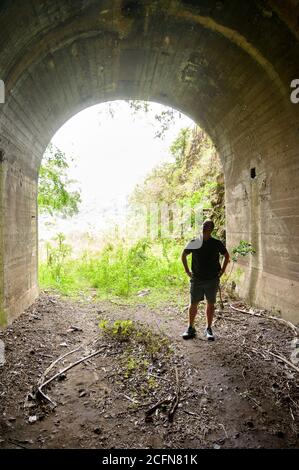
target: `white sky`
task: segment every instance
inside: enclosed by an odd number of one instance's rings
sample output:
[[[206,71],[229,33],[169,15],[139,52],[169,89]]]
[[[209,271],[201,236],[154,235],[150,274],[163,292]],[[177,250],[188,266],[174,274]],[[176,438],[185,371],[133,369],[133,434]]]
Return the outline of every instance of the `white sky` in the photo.
[[[104,208],[109,211],[118,201],[123,201],[135,187],[158,164],[167,161],[171,161],[169,147],[178,134],[181,128],[189,127],[194,124],[192,120],[181,114],[176,113],[174,121],[163,139],[153,137],[159,128],[159,123],[154,119],[154,115],[161,112],[165,107],[156,103],[151,104],[151,112],[134,115],[128,104],[122,101],[115,101],[90,107],[79,113],[64,124],[52,139],[52,143],[68,155],[73,155],[75,159],[70,172],[70,177],[76,179],[81,190],[82,203],[79,215],[68,221],[63,222],[64,226],[68,224],[69,229],[74,228],[74,224],[83,228],[82,217],[85,216],[85,221],[90,228],[94,219],[98,217],[100,212],[96,215],[95,207],[100,211]],[[114,110],[114,118],[109,111],[109,107]],[[41,218],[41,226],[44,218]]]
[[[51,141],[64,152],[75,156],[76,160],[71,172],[71,176],[77,179],[80,183],[84,200],[95,200],[107,202],[130,193],[134,188],[146,175],[150,170],[163,161],[170,160],[169,147],[181,128],[190,126],[194,123],[184,115],[176,119],[164,139],[154,138],[155,133],[158,128],[158,123],[154,121],[153,113],[140,113],[134,118],[133,113],[125,102],[118,101],[112,103],[115,113],[113,118],[109,112],[107,103],[93,106],[77,114],[63,125]],[[166,108],[156,103],[152,105],[156,114]]]

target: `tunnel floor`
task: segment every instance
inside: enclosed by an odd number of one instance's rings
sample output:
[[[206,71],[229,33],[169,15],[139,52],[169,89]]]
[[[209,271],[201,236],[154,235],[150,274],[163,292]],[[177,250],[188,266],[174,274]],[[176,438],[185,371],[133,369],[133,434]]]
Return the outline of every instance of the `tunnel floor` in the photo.
[[[214,329],[216,342],[208,342],[203,338],[204,316],[199,314],[197,321],[198,337],[186,342],[180,336],[185,328],[185,314],[175,306],[154,309],[142,304],[133,307],[108,301],[78,301],[62,299],[58,294],[44,294],[7,329],[0,333],[0,339],[5,343],[6,363],[0,367],[0,448],[239,448],[299,448],[299,373],[269,351],[290,360],[293,335],[291,329],[279,322],[231,311],[227,303],[223,312],[217,311]],[[98,325],[100,319],[114,320],[130,318],[150,333],[152,351],[147,356],[142,342],[119,341],[109,335],[101,334]],[[36,396],[36,385],[65,367],[93,351],[101,351],[97,355],[79,364],[60,376],[43,389],[49,400]],[[45,375],[45,371],[54,360],[79,347],[81,348],[64,358]],[[164,347],[158,351],[157,344]],[[170,412],[174,405],[172,420]]]

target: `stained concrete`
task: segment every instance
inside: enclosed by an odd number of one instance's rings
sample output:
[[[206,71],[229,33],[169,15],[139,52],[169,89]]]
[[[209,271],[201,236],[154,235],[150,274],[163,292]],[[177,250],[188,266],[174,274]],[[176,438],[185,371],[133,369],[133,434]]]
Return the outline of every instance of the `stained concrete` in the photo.
[[[219,151],[225,172],[228,248],[243,239],[251,241],[257,250],[257,256],[243,262],[244,273],[241,294],[255,304],[281,311],[284,317],[298,322],[299,260],[298,240],[299,214],[299,160],[298,155],[299,133],[298,128],[299,106],[290,102],[290,82],[299,76],[299,6],[297,0],[258,0],[250,2],[237,0],[26,0],[5,0],[0,2],[0,79],[4,80],[6,91],[6,104],[0,104],[0,211],[1,217],[0,240],[0,320],[2,324],[11,322],[37,295],[37,228],[36,191],[39,166],[44,150],[54,134],[67,119],[88,106],[112,99],[140,99],[151,100],[175,107],[191,117],[209,133]],[[251,168],[256,169],[256,178],[251,178]]]

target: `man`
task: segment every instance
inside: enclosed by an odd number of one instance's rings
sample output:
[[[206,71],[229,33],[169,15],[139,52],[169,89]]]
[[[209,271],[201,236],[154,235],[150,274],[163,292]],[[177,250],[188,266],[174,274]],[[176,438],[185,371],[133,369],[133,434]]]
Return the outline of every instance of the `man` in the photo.
[[[211,234],[214,228],[214,224],[212,220],[207,220],[203,223],[202,232],[202,241],[200,235],[199,239],[192,240],[183,251],[181,258],[186,272],[190,278],[190,289],[189,324],[188,329],[181,335],[185,339],[193,338],[196,334],[194,323],[197,312],[198,303],[206,298],[206,324],[205,335],[208,340],[214,340],[214,336],[212,330],[212,325],[217,292],[219,287],[220,278],[225,271],[229,260],[229,254],[222,242],[212,237]],[[187,256],[192,252],[192,260],[191,273],[188,266]],[[224,260],[222,269],[219,260],[219,254],[224,255]]]

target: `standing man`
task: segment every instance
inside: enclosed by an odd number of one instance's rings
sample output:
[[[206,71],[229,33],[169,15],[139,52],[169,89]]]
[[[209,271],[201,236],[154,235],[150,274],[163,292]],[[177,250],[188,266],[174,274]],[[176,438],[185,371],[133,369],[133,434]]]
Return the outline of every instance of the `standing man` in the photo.
[[[206,298],[206,324],[205,335],[208,340],[214,340],[212,329],[212,325],[217,292],[219,287],[220,278],[224,273],[229,261],[229,253],[221,241],[212,237],[211,234],[214,228],[214,224],[212,220],[207,220],[203,223],[202,232],[202,246],[200,241],[201,248],[189,248],[197,240],[193,240],[183,251],[181,258],[186,272],[190,279],[190,289],[189,324],[188,329],[181,335],[185,339],[193,338],[196,334],[194,323],[197,312],[198,303]],[[192,260],[191,273],[188,266],[187,256],[192,252]],[[219,254],[224,255],[224,260],[222,269],[219,260]]]

